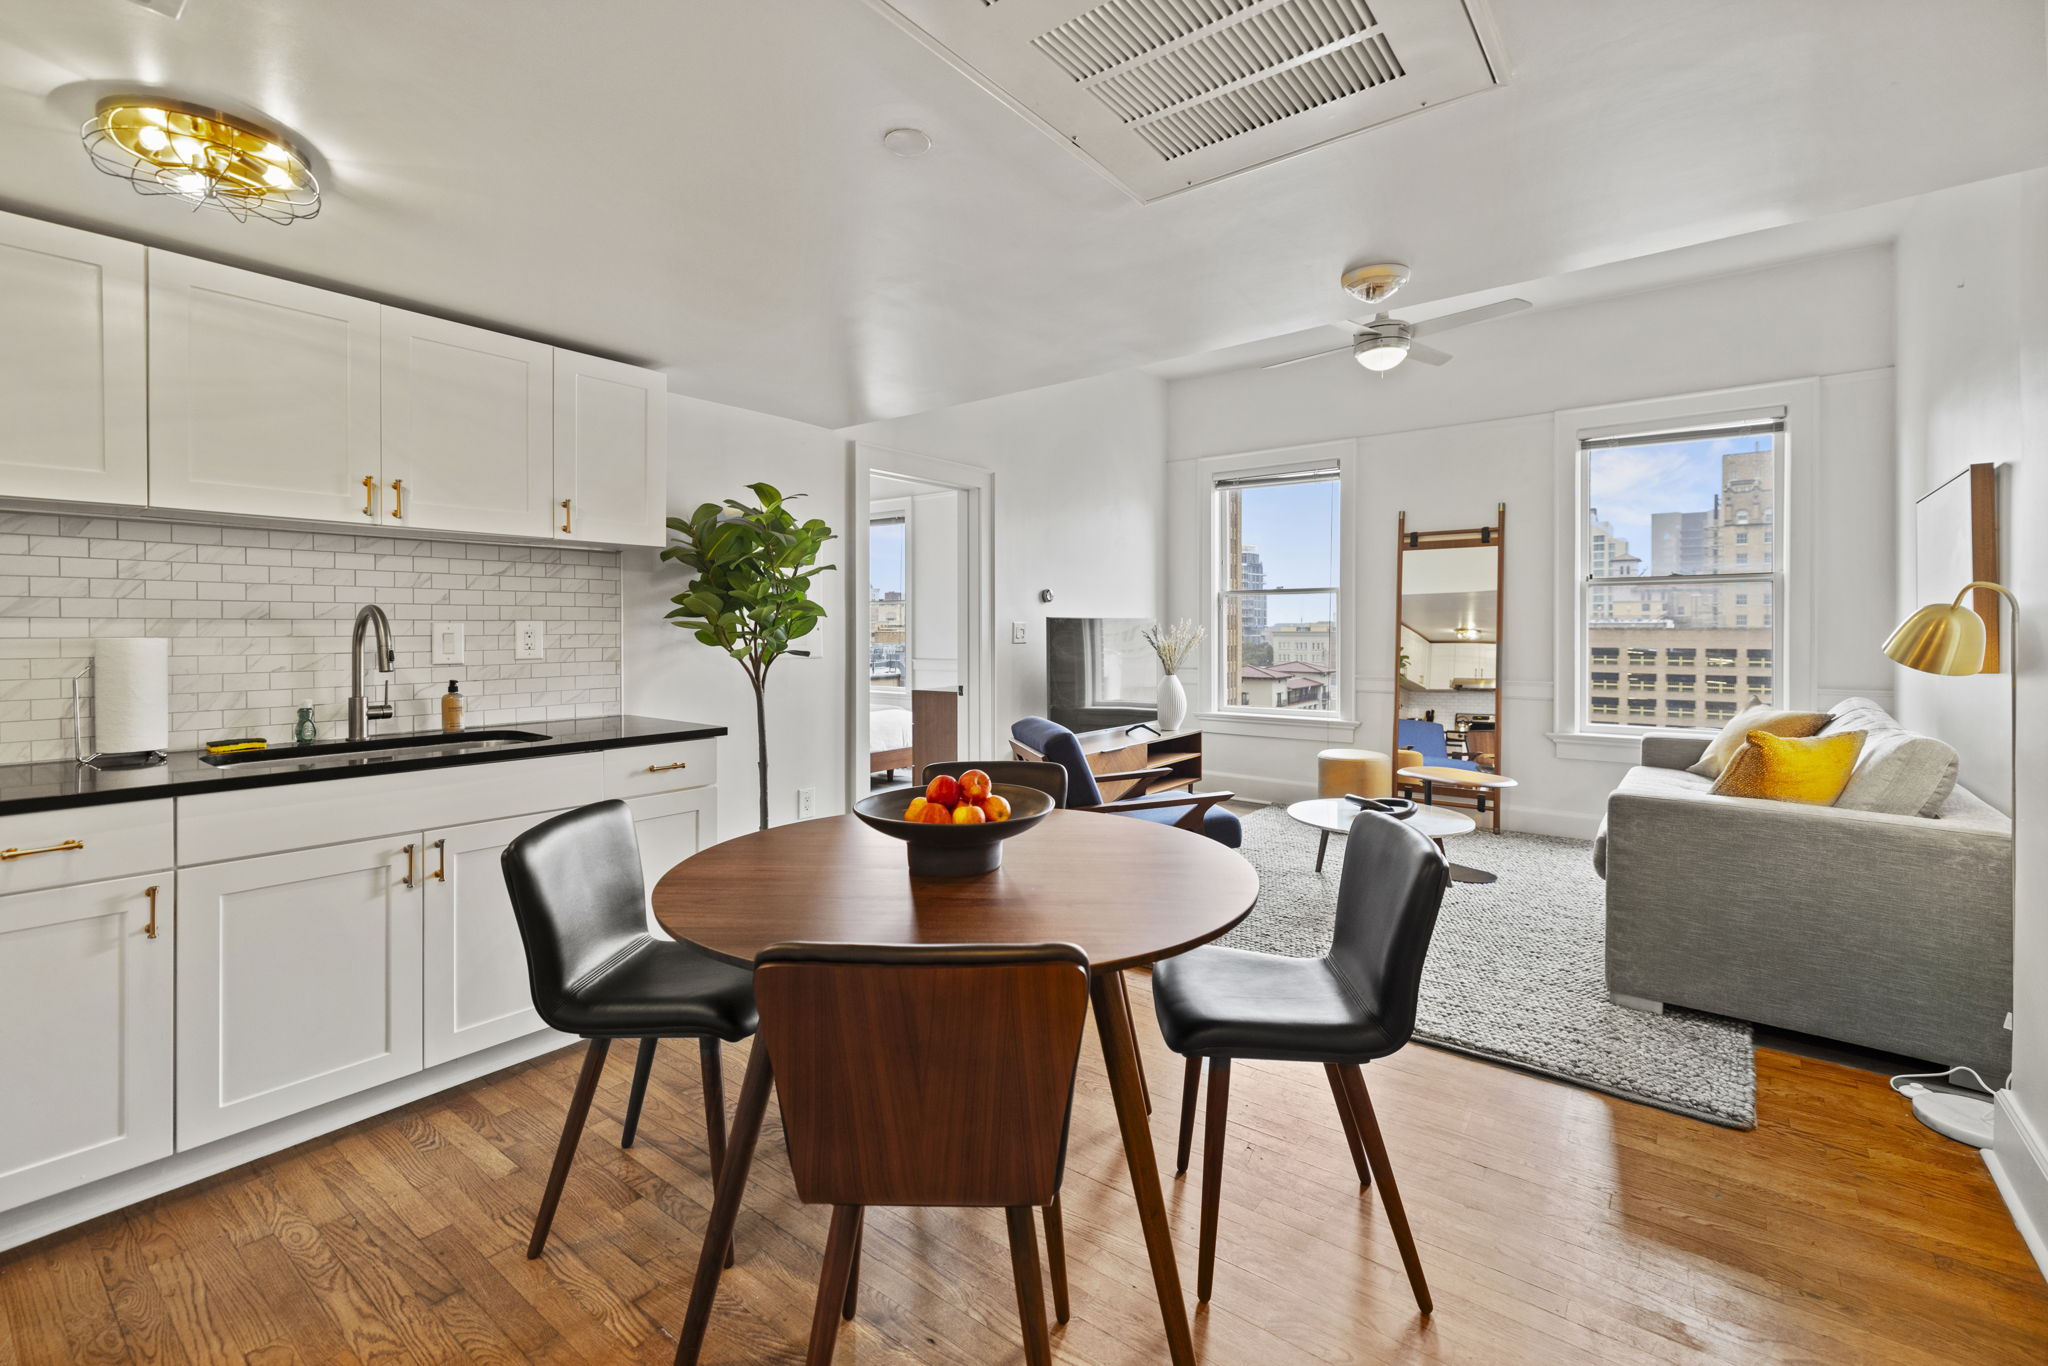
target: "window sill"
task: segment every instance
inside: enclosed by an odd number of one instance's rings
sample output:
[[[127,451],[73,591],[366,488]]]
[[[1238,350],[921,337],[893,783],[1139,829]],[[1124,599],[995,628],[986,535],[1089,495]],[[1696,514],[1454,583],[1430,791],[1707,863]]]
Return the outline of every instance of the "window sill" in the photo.
[[[1310,738],[1349,738],[1359,723],[1352,719],[1329,714],[1318,714],[1314,716],[1243,712],[1211,712],[1192,715],[1189,722],[1205,732],[1259,738],[1297,739]]]

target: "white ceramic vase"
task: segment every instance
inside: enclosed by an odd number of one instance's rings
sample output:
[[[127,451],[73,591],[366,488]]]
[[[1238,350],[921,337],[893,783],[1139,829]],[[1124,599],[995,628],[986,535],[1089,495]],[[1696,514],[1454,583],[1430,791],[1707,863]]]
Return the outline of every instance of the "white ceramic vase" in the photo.
[[[1179,730],[1185,721],[1187,713],[1187,699],[1181,680],[1175,674],[1164,674],[1158,683],[1157,692],[1158,725],[1164,733]]]

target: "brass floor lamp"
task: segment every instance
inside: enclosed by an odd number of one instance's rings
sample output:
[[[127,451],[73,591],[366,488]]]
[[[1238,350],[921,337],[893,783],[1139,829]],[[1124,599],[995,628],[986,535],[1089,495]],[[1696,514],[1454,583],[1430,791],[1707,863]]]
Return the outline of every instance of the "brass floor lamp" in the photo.
[[[1973,589],[1994,590],[2013,605],[2013,649],[2006,652],[2011,702],[2009,741],[2012,751],[2012,813],[2017,854],[2018,727],[2017,658],[2019,604],[2015,596],[2002,584],[1979,580],[1965,585],[1952,603],[1923,605],[1895,630],[1883,649],[1887,658],[1923,673],[1947,676],[1973,675],[1982,671],[1986,655],[1986,633],[1983,617],[1962,603]],[[1990,1099],[1908,1085],[1900,1090],[1912,1097],[1915,1116],[1935,1131],[1980,1148],[1991,1147],[1994,1104]],[[2014,902],[2017,906],[2015,857]]]

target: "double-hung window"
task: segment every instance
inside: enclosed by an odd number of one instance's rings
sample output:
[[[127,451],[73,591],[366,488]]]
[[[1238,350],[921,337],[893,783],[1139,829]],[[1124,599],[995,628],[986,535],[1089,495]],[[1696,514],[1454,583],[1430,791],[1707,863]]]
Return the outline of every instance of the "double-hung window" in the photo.
[[[1313,463],[1304,467],[1218,470],[1210,480],[1214,598],[1210,608],[1208,657],[1214,672],[1212,699],[1218,711],[1309,718],[1343,714],[1345,609],[1343,588],[1342,475],[1338,465]]]
[[[1780,489],[1784,487],[1784,418],[1749,417],[1710,425],[1658,424],[1651,430],[1583,433],[1578,442],[1583,528],[1577,609],[1581,707],[1576,728],[1591,733],[1615,729],[1614,664],[1626,660],[1629,724],[1696,725],[1697,712],[1691,701],[1654,716],[1658,700],[1704,688],[1704,723],[1716,724],[1734,705],[1724,699],[1771,701],[1775,692],[1773,662],[1780,654],[1774,605],[1783,595],[1782,545],[1775,537]]]

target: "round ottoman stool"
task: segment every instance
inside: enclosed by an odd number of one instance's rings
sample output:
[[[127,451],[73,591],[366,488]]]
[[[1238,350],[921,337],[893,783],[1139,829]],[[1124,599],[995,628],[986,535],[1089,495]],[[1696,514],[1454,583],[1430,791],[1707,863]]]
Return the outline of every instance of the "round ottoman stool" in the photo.
[[[1393,796],[1393,770],[1388,755],[1379,752],[1355,749],[1325,749],[1318,754],[1318,795],[1325,798],[1352,795],[1371,797]]]

